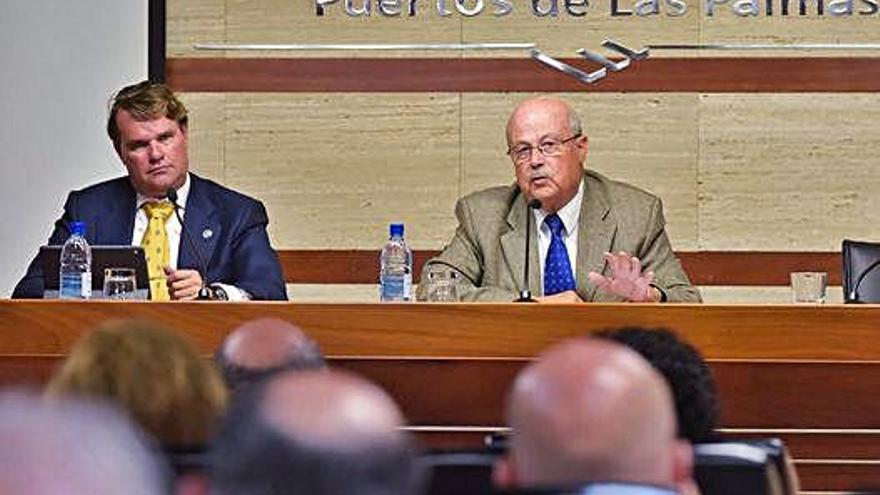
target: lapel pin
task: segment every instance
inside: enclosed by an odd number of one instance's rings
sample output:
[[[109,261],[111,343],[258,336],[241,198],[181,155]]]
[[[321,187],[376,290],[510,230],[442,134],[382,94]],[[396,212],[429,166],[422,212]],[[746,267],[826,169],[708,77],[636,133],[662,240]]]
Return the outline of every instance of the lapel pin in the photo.
[[[206,240],[211,238],[213,235],[213,231],[210,229],[206,228],[202,233],[202,237]]]

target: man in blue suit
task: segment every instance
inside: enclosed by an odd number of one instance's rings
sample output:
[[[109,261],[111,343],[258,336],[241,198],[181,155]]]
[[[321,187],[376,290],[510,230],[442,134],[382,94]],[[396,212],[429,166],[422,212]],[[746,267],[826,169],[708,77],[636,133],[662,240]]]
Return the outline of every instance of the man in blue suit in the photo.
[[[194,300],[204,286],[215,299],[245,300],[249,299],[287,300],[286,291],[277,255],[270,245],[266,229],[268,221],[265,207],[258,201],[189,172],[187,145],[187,110],[166,85],[146,81],[121,89],[114,98],[107,124],[108,133],[129,175],[70,192],[61,215],[47,244],[60,245],[69,237],[71,220],[86,223],[86,238],[92,245],[141,245],[147,248],[152,298],[159,300]],[[41,298],[44,291],[44,278],[39,261],[35,258],[13,292],[13,298]],[[183,221],[181,225],[168,199],[170,189],[175,192]]]

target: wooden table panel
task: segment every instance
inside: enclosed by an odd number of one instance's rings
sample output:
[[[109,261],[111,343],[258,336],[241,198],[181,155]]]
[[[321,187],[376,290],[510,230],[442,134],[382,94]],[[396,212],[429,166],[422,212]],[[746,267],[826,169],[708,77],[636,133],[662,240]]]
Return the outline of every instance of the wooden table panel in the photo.
[[[727,435],[738,437],[776,436],[786,441],[796,461],[804,490],[852,490],[877,485],[880,478],[880,397],[875,389],[880,380],[880,340],[878,336],[879,306],[699,305],[597,304],[584,305],[434,304],[150,303],[30,301],[0,301],[0,384],[42,385],[76,340],[95,325],[112,318],[135,317],[155,319],[179,330],[209,356],[229,330],[245,320],[271,315],[298,323],[319,342],[332,364],[358,372],[382,385],[398,400],[413,425],[436,428],[434,432],[420,431],[416,435],[432,447],[478,447],[485,432],[501,425],[504,394],[518,370],[550,343],[600,329],[629,325],[670,327],[697,346],[709,360],[717,379],[722,400],[722,426],[737,429]]]
[[[82,333],[108,318],[147,317],[176,327],[205,352],[212,352],[227,332],[244,321],[270,315],[295,322],[316,338],[326,354],[338,356],[531,357],[561,338],[583,335],[595,330],[628,325],[670,327],[701,350],[710,359],[783,359],[880,361],[880,341],[877,337],[880,306],[803,305],[583,304],[555,305],[507,304],[431,304],[427,303],[363,304],[222,303],[202,302],[180,303],[132,302],[0,301],[0,349],[21,354],[63,354]]]

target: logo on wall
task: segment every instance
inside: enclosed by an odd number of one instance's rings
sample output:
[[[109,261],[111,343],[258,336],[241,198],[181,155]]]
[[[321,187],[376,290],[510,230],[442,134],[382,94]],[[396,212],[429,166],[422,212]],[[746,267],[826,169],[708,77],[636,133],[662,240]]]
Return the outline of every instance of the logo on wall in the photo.
[[[600,5],[593,5],[590,0],[525,0],[519,4],[511,0],[435,0],[431,3],[424,0],[314,0],[316,16],[323,17],[333,9],[340,10],[350,17],[414,17],[424,15],[475,17],[481,15],[500,17],[507,16],[515,11],[524,10],[537,17],[585,17],[592,11],[607,5],[606,10],[611,17],[623,17],[628,16],[647,17],[661,15],[679,18],[687,13],[691,5],[683,0],[604,0]],[[702,0],[702,8],[706,16],[731,15],[742,17],[773,16],[833,16],[874,15],[880,12],[880,0]]]

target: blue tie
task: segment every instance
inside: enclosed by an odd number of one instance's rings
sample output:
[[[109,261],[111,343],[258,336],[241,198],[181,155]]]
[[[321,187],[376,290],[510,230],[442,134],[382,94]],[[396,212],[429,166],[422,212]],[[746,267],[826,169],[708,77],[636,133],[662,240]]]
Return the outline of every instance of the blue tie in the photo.
[[[544,221],[551,231],[551,240],[544,265],[544,295],[550,295],[575,289],[575,283],[565,243],[561,235],[564,226],[558,215],[554,213],[546,217]]]

